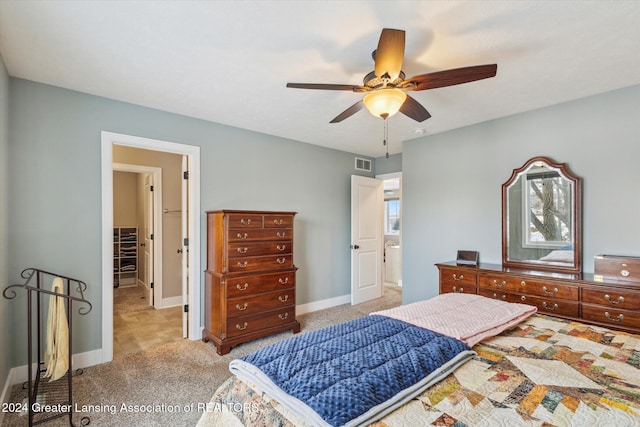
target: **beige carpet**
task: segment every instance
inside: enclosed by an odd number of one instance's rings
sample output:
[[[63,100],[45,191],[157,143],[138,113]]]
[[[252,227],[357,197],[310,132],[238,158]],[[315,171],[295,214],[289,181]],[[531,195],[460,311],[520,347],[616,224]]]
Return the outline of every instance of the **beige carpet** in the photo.
[[[77,409],[86,411],[73,413],[74,424],[80,425],[82,416],[90,416],[91,426],[195,426],[204,411],[198,406],[204,406],[210,399],[217,387],[229,377],[228,364],[233,359],[247,354],[261,347],[292,336],[290,331],[240,345],[224,356],[218,355],[210,343],[184,340],[159,346],[152,349],[119,357],[108,363],[86,368],[83,373],[73,377],[74,402]],[[364,316],[371,312],[401,305],[400,288],[384,287],[384,297],[354,306],[346,305],[298,316],[303,332],[318,329]],[[2,426],[27,426],[27,417],[6,412]],[[20,402],[27,396],[21,385],[15,385],[9,402]],[[46,423],[45,426],[68,426],[68,417]]]

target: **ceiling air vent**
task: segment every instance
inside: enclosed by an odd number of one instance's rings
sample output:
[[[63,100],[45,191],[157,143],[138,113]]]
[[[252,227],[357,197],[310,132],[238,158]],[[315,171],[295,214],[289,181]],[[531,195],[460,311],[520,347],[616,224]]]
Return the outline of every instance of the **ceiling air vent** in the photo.
[[[371,172],[371,161],[367,159],[357,158],[355,158],[355,169],[358,170],[366,171]]]

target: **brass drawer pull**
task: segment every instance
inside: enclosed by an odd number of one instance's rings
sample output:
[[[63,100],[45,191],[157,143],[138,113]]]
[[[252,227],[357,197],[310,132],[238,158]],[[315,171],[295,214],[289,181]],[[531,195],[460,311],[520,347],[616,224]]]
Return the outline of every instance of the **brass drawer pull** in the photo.
[[[280,278],[279,281],[280,284],[284,285],[288,283],[288,279],[290,278],[286,277],[284,278]]]
[[[237,248],[237,252],[241,254],[246,254],[248,250],[247,246],[242,248]]]
[[[287,313],[281,314],[278,315],[278,317],[282,320],[286,320],[288,317],[288,311]]]
[[[288,294],[284,296],[284,298],[281,296],[278,297],[279,301],[283,303],[287,301],[288,301]]]
[[[242,285],[238,283],[236,286],[237,289],[241,291],[247,290],[249,284],[245,282],[243,285]]]
[[[618,300],[612,300],[610,296],[611,295],[605,294],[604,299],[613,304],[616,304],[623,303],[625,300],[623,296],[620,296],[616,299]]]
[[[453,286],[453,292],[458,293],[464,293],[464,289],[465,288],[461,287],[459,289],[455,286]]]
[[[247,239],[248,235],[247,233],[237,233],[237,238],[242,239]]]
[[[544,300],[542,304],[543,306],[543,307],[550,311],[558,310],[559,307],[557,303],[554,303],[553,306],[551,306],[545,301]]]
[[[276,261],[279,264],[284,264],[286,262],[286,258],[277,258]]]
[[[543,292],[549,295],[554,295],[558,292],[558,288],[556,287],[551,291],[550,292],[546,286],[543,286],[542,289]]]
[[[244,220],[246,219],[241,219],[241,224],[247,226],[251,224],[252,220],[250,219]]]
[[[238,267],[241,268],[246,268],[248,266],[248,262],[246,261],[242,262],[238,261],[237,264]]]
[[[283,219],[274,219],[273,222],[276,225],[282,225],[283,223]]]
[[[286,249],[286,245],[277,245],[276,247],[278,251],[284,251]]]
[[[458,280],[456,281],[462,280],[464,279],[464,275],[460,275],[459,278],[455,273],[452,275],[454,280]]]
[[[236,324],[236,329],[241,330],[245,330],[247,328],[248,324],[247,322],[244,322],[243,326],[240,326],[240,324]]]
[[[498,295],[495,293],[493,293],[493,297],[494,299],[498,299]],[[506,295],[503,294],[500,299],[505,300],[506,300]]]
[[[522,302],[526,301],[526,296],[522,295],[521,297],[521,301],[524,301]]]
[[[493,282],[493,286],[496,287],[505,287],[506,285],[506,281],[504,281],[504,280],[499,283],[498,283],[497,279],[494,279]]]
[[[242,311],[246,310],[248,307],[248,303],[245,302],[243,306],[240,306],[240,304],[236,304],[236,309]]]
[[[524,281],[521,281],[520,285],[523,287],[527,286],[526,285],[526,281],[522,280]]]
[[[620,321],[624,320],[624,315],[622,314],[620,314],[616,317],[618,318],[612,318],[609,312],[605,312],[604,315],[609,319],[616,322],[620,322]]]
[[[277,237],[278,237],[282,238],[286,236],[286,232],[276,232]]]

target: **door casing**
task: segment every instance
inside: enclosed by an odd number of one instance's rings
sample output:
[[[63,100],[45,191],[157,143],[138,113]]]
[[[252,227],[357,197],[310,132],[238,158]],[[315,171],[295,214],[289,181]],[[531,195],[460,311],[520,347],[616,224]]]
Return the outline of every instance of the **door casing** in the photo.
[[[119,145],[178,154],[187,156],[190,173],[189,177],[188,194],[189,212],[188,216],[189,226],[189,260],[190,272],[188,282],[189,286],[188,309],[189,325],[188,338],[192,340],[201,339],[200,320],[201,292],[200,287],[201,279],[199,274],[195,273],[201,271],[200,264],[200,219],[198,213],[200,209],[200,147],[189,145],[110,132],[102,130],[101,137],[102,220],[102,363],[113,360],[113,264],[113,175],[112,171],[113,155],[113,145]]]

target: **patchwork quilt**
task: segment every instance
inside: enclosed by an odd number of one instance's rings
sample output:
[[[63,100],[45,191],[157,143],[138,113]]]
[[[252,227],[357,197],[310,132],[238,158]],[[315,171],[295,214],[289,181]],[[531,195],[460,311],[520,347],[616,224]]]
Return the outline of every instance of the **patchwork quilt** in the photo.
[[[468,362],[411,400],[371,425],[371,427],[463,426],[617,426],[640,426],[640,336],[536,314],[513,328],[472,347],[479,357]],[[233,376],[217,390],[211,401],[211,410],[202,416],[199,426],[304,426],[308,424],[282,406],[279,401],[263,391],[259,391]]]

